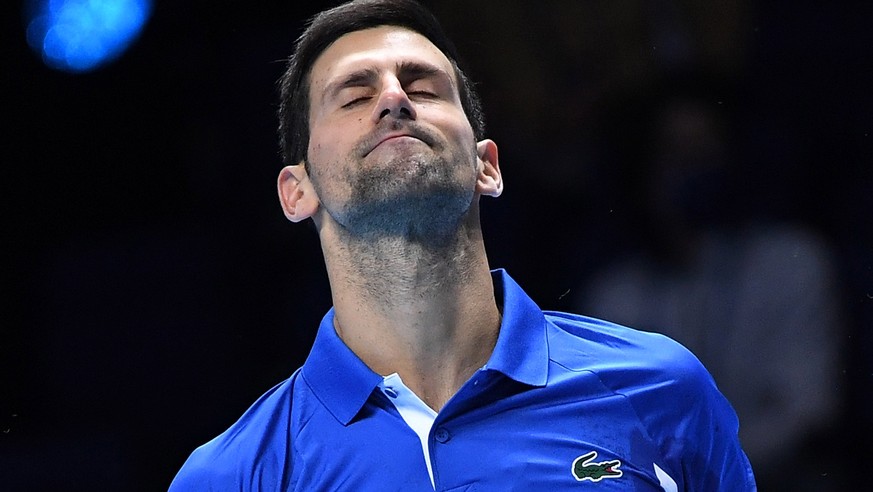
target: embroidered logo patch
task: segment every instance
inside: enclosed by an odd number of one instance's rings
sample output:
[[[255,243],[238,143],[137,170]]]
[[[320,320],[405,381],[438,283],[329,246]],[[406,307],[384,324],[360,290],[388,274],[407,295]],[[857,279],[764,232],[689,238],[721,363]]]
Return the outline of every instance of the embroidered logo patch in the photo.
[[[612,460],[596,463],[592,462],[597,458],[597,452],[593,451],[575,459],[572,466],[572,471],[573,475],[577,481],[591,480],[593,482],[597,482],[605,478],[617,478],[622,476],[622,471],[618,469],[621,465],[620,460]]]

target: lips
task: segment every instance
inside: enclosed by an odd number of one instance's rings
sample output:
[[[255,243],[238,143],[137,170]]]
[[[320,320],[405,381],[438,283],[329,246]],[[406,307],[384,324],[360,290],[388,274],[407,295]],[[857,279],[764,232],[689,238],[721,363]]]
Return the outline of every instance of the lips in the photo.
[[[377,146],[381,144],[390,140],[401,138],[414,138],[418,140],[417,138],[411,135],[407,134],[398,134],[400,135],[395,135],[387,136],[384,138],[382,140]]]
[[[394,129],[387,131],[379,132],[365,140],[363,147],[363,156],[367,156],[374,150],[381,145],[386,142],[402,138],[412,138],[420,141],[432,147],[432,140],[425,134],[427,133],[412,126],[408,126],[402,130]]]
[[[420,141],[417,137],[404,133],[400,134],[392,134],[386,135],[379,139],[367,152],[367,155],[380,146],[384,143],[404,138],[413,138]]]

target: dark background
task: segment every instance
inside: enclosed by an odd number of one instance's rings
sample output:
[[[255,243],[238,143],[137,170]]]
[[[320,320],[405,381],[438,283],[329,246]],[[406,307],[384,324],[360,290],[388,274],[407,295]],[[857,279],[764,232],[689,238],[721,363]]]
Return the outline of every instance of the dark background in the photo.
[[[0,324],[0,488],[38,490],[164,490],[190,452],[228,427],[255,399],[302,364],[320,319],[331,303],[318,241],[312,227],[287,223],[278,205],[274,182],[280,167],[275,134],[276,80],[305,19],[333,2],[311,2],[159,1],[140,40],[117,62],[91,74],[73,75],[48,70],[26,45],[21,11],[5,16],[3,87],[3,274]],[[483,220],[491,265],[506,267],[543,308],[573,310],[568,300],[594,270],[646,244],[645,202],[637,193],[658,107],[678,91],[706,102],[719,113],[730,150],[731,193],[709,204],[721,221],[790,222],[816,232],[829,243],[837,270],[844,329],[832,334],[842,347],[839,416],[810,441],[813,460],[796,466],[821,468],[807,490],[838,490],[867,474],[871,450],[873,355],[873,221],[873,8],[863,3],[660,1],[656,2],[455,0],[429,2],[457,43],[483,96],[489,135],[498,143],[506,187],[504,197],[484,203]],[[787,477],[771,477],[768,464],[754,463],[763,484],[789,483]]]

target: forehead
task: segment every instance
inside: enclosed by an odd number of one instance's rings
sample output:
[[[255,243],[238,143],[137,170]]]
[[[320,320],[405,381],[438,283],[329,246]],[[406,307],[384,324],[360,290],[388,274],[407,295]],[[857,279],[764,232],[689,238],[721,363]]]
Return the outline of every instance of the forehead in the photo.
[[[404,61],[413,61],[429,63],[451,74],[454,82],[454,71],[448,58],[432,43],[423,35],[405,28],[396,26],[381,26],[344,34],[325,49],[312,66],[311,75],[312,94],[317,96],[332,79],[362,68],[393,69]]]

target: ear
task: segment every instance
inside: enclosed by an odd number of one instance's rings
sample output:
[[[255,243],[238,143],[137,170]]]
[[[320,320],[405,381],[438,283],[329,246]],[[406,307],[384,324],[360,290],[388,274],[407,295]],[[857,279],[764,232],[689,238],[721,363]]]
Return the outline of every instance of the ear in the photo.
[[[320,202],[303,164],[284,167],[280,172],[277,184],[279,199],[285,215],[291,222],[298,222],[310,217],[317,211]]]
[[[485,195],[495,197],[499,196],[503,190],[503,183],[501,174],[498,163],[498,151],[497,146],[491,139],[486,139],[477,143],[477,147],[479,170],[476,187],[477,194]]]

